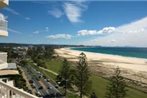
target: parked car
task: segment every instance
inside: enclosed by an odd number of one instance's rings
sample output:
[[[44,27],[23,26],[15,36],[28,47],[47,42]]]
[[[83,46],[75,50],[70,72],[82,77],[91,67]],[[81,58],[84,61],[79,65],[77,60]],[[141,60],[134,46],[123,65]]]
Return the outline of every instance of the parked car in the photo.
[[[41,86],[37,89],[43,89],[43,87]]]
[[[33,80],[29,80],[29,83],[33,83]]]

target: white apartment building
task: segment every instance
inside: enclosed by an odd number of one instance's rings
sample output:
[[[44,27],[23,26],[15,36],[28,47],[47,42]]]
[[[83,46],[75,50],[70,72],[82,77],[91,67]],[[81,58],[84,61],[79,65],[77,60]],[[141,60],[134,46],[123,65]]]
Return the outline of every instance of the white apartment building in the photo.
[[[7,53],[5,52],[0,52],[0,73],[1,77],[3,75],[15,75],[19,74],[16,67],[16,64],[8,63],[7,62]],[[8,36],[7,23],[7,21],[2,13],[0,13],[0,35],[1,37],[5,37]],[[3,8],[5,4],[6,6],[6,2],[8,5],[7,1],[8,3],[8,0],[5,1],[5,0],[1,1],[0,2],[0,6],[1,4]],[[14,70],[9,70],[11,68]]]
[[[9,83],[8,84],[1,81],[0,82],[0,98],[39,98],[35,96],[26,92],[11,85],[12,84],[11,82]],[[4,75],[19,74],[17,70],[13,70],[11,70],[16,68],[16,65],[13,63],[9,63],[8,65],[7,60],[7,53],[5,52],[0,52],[0,76]],[[1,12],[0,14],[0,37],[8,36],[7,25],[7,21],[6,21],[4,16]],[[7,0],[0,0],[0,8],[2,8],[6,6],[7,6],[9,1]],[[14,72],[16,71],[16,73]]]
[[[2,13],[0,13],[0,37],[7,36],[8,36],[7,25],[7,21]],[[6,68],[8,66],[7,61],[7,53],[5,52],[0,52],[0,69]],[[8,0],[0,0],[0,8],[2,8],[8,5]]]

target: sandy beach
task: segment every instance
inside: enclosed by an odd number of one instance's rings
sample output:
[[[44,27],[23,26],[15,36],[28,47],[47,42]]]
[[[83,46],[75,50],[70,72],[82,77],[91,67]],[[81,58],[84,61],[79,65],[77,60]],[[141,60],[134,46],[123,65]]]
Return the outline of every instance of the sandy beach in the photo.
[[[78,57],[81,52],[83,52],[85,53],[87,57],[87,61],[89,62],[89,66],[92,70],[96,72],[100,72],[100,71],[105,73],[109,73],[109,70],[118,67],[122,70],[124,76],[127,78],[140,81],[144,83],[147,83],[147,59],[131,57],[120,56],[118,55],[113,55],[98,53],[89,52],[74,50],[69,49],[71,48],[61,48],[59,49],[55,49],[55,52],[61,57],[63,57],[69,60],[70,61],[78,61],[77,57]]]

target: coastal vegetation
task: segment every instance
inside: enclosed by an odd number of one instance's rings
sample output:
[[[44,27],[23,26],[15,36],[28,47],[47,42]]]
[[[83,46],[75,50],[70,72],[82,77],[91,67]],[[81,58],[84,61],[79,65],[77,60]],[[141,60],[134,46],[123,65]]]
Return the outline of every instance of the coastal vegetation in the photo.
[[[44,61],[44,65],[41,65],[41,66],[31,58],[32,59],[28,61],[30,62],[31,61],[32,66],[37,69],[41,72],[46,76],[48,77],[55,82],[56,80],[57,75],[56,74],[60,74],[61,74],[61,70],[63,70],[63,68],[64,63],[65,65],[69,65],[71,67],[68,69],[68,67],[64,69],[64,70],[67,69],[66,70],[73,69],[71,70],[75,69],[74,70],[76,69],[75,64],[75,63],[67,61],[68,60],[64,61],[65,60],[64,58],[51,56],[51,58],[46,58],[48,57],[44,58],[45,57],[41,58],[40,58],[41,57],[35,56],[38,57],[36,60],[37,61],[39,59]],[[102,78],[104,77],[98,76],[96,75],[91,72],[90,71],[91,76],[90,74],[89,79],[91,82],[91,90],[88,94],[87,96],[89,96],[89,98],[93,91],[94,93],[95,91],[96,96],[98,96],[98,98],[104,98],[106,95],[107,89],[107,85],[112,83],[112,81],[108,79]],[[127,87],[126,97],[124,98],[146,98],[147,94],[142,92],[129,87]],[[75,90],[76,89],[72,87],[72,86],[68,88],[67,89],[67,97],[70,98],[78,98],[78,97],[77,93],[78,95],[77,89]],[[78,64],[79,63],[76,63],[76,67]],[[45,68],[46,70],[42,69]],[[51,54],[54,55],[54,54],[55,53]],[[40,54],[39,51],[38,53]],[[53,71],[51,72],[49,71]],[[53,72],[54,72],[53,74],[52,72]],[[54,73],[57,73],[55,74]],[[64,87],[63,88],[64,90]]]
[[[116,68],[115,73],[110,79],[110,82],[108,86],[107,87],[106,98],[125,98],[127,90],[126,91],[126,86],[125,79],[121,76],[120,75],[121,72],[119,68]]]
[[[63,87],[65,90],[64,94],[66,97],[67,91],[68,86],[69,87],[71,82],[70,81],[70,66],[67,60],[65,59],[64,58],[63,64],[59,73],[59,75],[58,75],[56,80],[57,80],[58,83],[59,81],[59,85]]]
[[[87,59],[85,54],[83,53],[81,53],[79,57],[79,61],[77,67],[76,65],[76,69],[75,73],[76,71],[75,78],[75,84],[78,89],[80,93],[80,98],[83,98],[84,95],[88,95],[90,93],[91,87],[91,81],[89,81],[90,73],[88,68],[88,64],[86,59]]]

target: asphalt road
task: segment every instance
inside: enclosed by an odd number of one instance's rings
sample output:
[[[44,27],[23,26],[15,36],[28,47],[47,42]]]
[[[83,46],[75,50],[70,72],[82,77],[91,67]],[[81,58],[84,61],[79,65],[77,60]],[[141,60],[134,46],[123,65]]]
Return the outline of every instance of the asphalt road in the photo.
[[[28,79],[33,81],[32,85],[34,86],[37,94],[41,96],[39,97],[48,98],[65,98],[62,96],[60,96],[61,94],[59,90],[52,84],[47,80],[50,80],[44,77],[43,78],[43,74],[35,69],[30,65],[26,65],[24,69],[24,70],[27,74]]]

